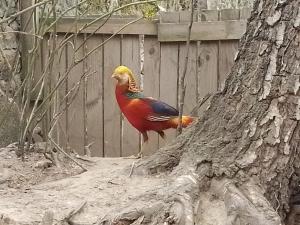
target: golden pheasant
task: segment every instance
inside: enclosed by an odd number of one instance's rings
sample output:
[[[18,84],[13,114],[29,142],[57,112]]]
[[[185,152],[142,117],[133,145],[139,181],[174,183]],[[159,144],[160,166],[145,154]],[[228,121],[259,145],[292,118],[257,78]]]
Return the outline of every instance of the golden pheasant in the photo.
[[[115,92],[117,101],[119,105],[120,109],[129,122],[134,127],[142,134],[143,138],[143,142],[147,142],[148,138],[147,131],[155,131],[163,138],[165,137],[164,130],[171,128],[176,129],[178,125],[179,121],[179,114],[178,110],[167,104],[161,101],[157,100],[153,98],[144,96],[140,89],[138,87],[134,76],[131,70],[125,66],[119,66],[113,71],[112,78],[116,78],[117,82]],[[189,125],[193,120],[193,118],[188,116],[182,116],[182,126],[185,127]]]

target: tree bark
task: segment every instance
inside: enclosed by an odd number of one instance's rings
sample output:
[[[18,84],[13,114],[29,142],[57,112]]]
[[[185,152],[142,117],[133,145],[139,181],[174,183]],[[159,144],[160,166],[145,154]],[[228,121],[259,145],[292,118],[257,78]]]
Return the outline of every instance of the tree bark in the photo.
[[[208,218],[204,216],[208,208],[201,207],[208,198],[202,197],[208,194],[217,198],[222,207],[215,208],[215,215],[225,213],[226,224],[281,224],[285,221],[290,209],[289,203],[290,197],[296,193],[299,185],[299,148],[300,129],[299,125],[300,115],[299,81],[300,71],[299,67],[300,61],[300,2],[296,0],[285,0],[279,1],[267,0],[255,1],[253,12],[248,22],[247,30],[240,43],[239,51],[236,57],[234,65],[223,90],[213,96],[209,107],[193,126],[184,133],[171,145],[159,151],[154,155],[137,163],[134,174],[154,174],[164,171],[170,171],[174,179],[173,186],[168,186],[168,190],[164,197],[171,200],[164,205],[166,217],[155,215],[155,219],[160,218],[158,224],[165,222],[180,224],[193,224],[197,218],[202,222]],[[211,224],[220,224],[216,222]]]

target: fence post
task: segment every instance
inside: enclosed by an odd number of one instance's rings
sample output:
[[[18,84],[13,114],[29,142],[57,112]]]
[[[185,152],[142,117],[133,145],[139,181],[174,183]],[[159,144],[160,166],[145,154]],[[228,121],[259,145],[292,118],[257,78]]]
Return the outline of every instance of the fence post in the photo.
[[[36,9],[32,9],[20,15],[20,30],[23,32],[30,32],[33,28],[33,22],[34,10]],[[29,35],[23,35],[21,39],[21,56],[24,55],[26,56],[28,52],[32,47],[33,41],[33,37]],[[21,73],[23,79],[28,68],[28,57],[21,57],[22,70]],[[21,1],[20,2],[20,10],[26,9],[32,5],[32,1],[30,0],[23,0]]]

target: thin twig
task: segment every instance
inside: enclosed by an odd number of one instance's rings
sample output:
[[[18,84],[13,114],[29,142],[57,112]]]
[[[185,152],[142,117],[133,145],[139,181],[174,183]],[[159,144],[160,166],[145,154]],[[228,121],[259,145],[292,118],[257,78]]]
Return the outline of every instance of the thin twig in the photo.
[[[80,206],[75,209],[72,209],[68,214],[63,220],[64,221],[65,221],[69,224],[71,224],[71,221],[70,221],[73,216],[81,212],[85,205],[86,205],[87,201],[84,201],[83,203],[79,205]]]
[[[140,17],[124,25],[116,32],[103,42],[94,48],[85,55],[86,56],[76,61],[77,64],[84,60],[87,57],[99,48],[106,44],[109,41],[118,34],[124,29],[128,26],[139,21],[140,20],[144,18],[143,16],[141,17]]]
[[[95,30],[86,37],[85,41],[88,41],[91,37],[95,35],[97,31],[99,31],[107,22],[110,18],[111,18],[112,14],[109,14],[103,22],[103,23],[98,26]],[[77,48],[78,49],[80,49],[85,42],[84,42],[80,44]]]
[[[132,176],[135,165],[135,162],[133,162],[131,168],[129,175],[130,178]]]
[[[22,31],[7,31],[3,32],[0,32],[0,34],[4,34],[15,33],[25,35],[32,36],[36,37],[40,39],[43,39],[43,37],[39,35],[34,34]]]
[[[200,99],[200,100],[194,108],[192,109],[191,114],[192,116],[196,115],[196,113],[207,100],[211,97],[211,93],[207,93],[204,97]]]
[[[59,111],[55,114],[50,122],[50,131],[52,127],[55,126],[56,123],[60,117],[65,111],[74,101],[79,92],[79,89],[81,84],[85,77],[89,77],[88,76],[93,73],[88,74],[83,74],[80,79],[68,92],[61,101],[62,102],[66,101],[65,107],[61,110]],[[72,93],[72,95],[69,99],[69,97]],[[94,73],[96,72],[92,72]]]
[[[30,115],[27,121],[26,121],[27,123],[24,130],[23,134],[23,138],[24,140],[26,136],[30,125],[31,125],[32,120],[35,114],[35,111],[38,105],[39,99],[41,99],[42,95],[45,82],[45,80],[43,80],[42,84],[39,91],[37,98],[35,101],[33,108],[31,111]]]
[[[80,163],[67,153],[49,136],[48,137],[49,141],[53,144],[56,149],[62,153],[68,158],[72,161],[77,165],[83,169],[85,173],[87,170],[88,172],[87,168]]]
[[[86,2],[87,2],[87,0],[83,0],[85,1],[80,2],[77,4],[69,8],[64,11],[56,18],[54,18],[54,21],[49,25],[45,31],[45,33],[49,32],[52,27],[55,26],[56,26],[56,25],[60,19],[62,19],[64,15],[75,8],[76,8],[82,4]],[[45,22],[46,21],[47,21],[48,18],[43,18]],[[72,24],[75,25],[75,24],[76,23]],[[71,27],[73,27],[72,25]],[[69,33],[68,31],[67,33]]]
[[[178,135],[182,133],[182,118],[184,102],[185,93],[186,87],[185,82],[185,78],[187,70],[189,54],[190,43],[192,24],[193,26],[194,8],[194,0],[191,0],[191,9],[190,22],[188,28],[188,32],[186,44],[186,55],[184,64],[184,68],[181,77],[180,75],[179,85],[180,89],[179,100],[179,123],[177,129],[177,133]]]

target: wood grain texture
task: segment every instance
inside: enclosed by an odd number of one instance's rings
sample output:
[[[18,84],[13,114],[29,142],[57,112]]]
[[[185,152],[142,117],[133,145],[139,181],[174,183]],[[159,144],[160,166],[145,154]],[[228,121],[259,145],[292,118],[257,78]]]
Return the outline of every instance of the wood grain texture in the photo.
[[[220,20],[238,20],[240,17],[240,10],[238,9],[223,9],[219,11],[220,15]]]
[[[196,102],[197,95],[196,72],[197,45],[197,42],[190,42],[188,60],[187,69],[185,77],[185,81],[186,89],[184,100],[183,115],[185,114],[189,114],[196,105],[197,101]],[[183,75],[184,67],[185,67],[186,53],[187,48],[186,46],[186,42],[183,42],[179,44],[179,77]],[[188,30],[188,25],[191,19],[191,12],[189,11],[182,11],[184,12],[180,12],[179,19],[180,23],[186,23],[186,27]],[[194,15],[193,21],[197,23],[198,17],[197,11]],[[179,94],[181,93],[180,89],[182,87],[178,87],[178,103],[180,98]]]
[[[107,34],[114,34],[122,27],[126,24],[138,18],[136,17],[130,18],[129,16],[124,18],[112,18],[107,21],[103,26],[101,25],[106,21],[102,20],[98,21],[97,22],[82,30],[81,33],[86,33]],[[153,21],[145,20],[140,20],[135,23],[131,24],[122,30],[119,34],[134,34],[157,35],[157,22],[159,21],[154,19]],[[75,32],[76,28],[74,25],[74,18],[62,18],[57,24],[57,32],[65,32],[66,30],[70,30],[70,32]],[[94,19],[88,18],[80,18],[77,24],[77,28],[81,28],[87,23],[91,22]],[[97,28],[102,26],[100,29]]]
[[[40,61],[39,60],[41,71],[40,70],[40,74],[37,75],[41,78],[42,75],[47,73],[48,69],[48,66],[47,66],[49,59],[49,47],[48,45],[49,35],[45,35],[43,40],[42,41],[40,51],[41,56]],[[42,126],[42,132],[44,133],[48,133],[50,119],[47,114],[46,114],[41,124]],[[47,85],[44,87],[42,99],[46,94],[48,91],[49,93],[49,88]],[[34,98],[32,99],[35,99],[35,95]],[[37,61],[36,63],[38,63]]]
[[[196,67],[197,51],[197,42],[192,41],[189,45],[189,52],[187,64],[187,68],[184,82],[186,87],[184,99],[183,111],[183,115],[189,115],[193,109],[197,104],[197,71]],[[179,61],[178,59],[179,67],[179,78],[183,75],[186,59],[186,52],[187,50],[186,41],[179,44]],[[186,23],[186,28],[188,31],[188,25],[191,19],[191,11],[184,11],[180,12],[179,19],[180,23]],[[179,105],[181,89],[179,82],[178,84],[178,107]],[[197,22],[198,18],[198,13],[194,12],[193,22]]]
[[[159,99],[159,93],[160,83],[159,79],[160,63],[160,45],[156,38],[149,36],[145,36],[144,43],[144,93],[146,96],[150,96],[156,99]],[[149,138],[148,143],[143,146],[143,155],[149,155],[155,152],[159,148],[159,144],[158,142],[159,138],[157,132],[148,132]]]
[[[42,75],[43,69],[43,56],[42,58],[43,50],[42,51],[43,45],[46,46],[47,44],[45,40],[39,40],[37,41],[41,43],[39,44],[41,45],[37,44],[37,48],[34,53],[35,60],[34,63],[33,70],[33,74],[32,85],[35,86],[39,81]],[[36,100],[38,96],[38,95],[41,85],[38,85],[37,87],[32,94],[31,98],[32,100]],[[47,58],[46,56],[45,58]]]
[[[227,40],[225,41],[220,41],[219,46],[219,75],[218,88],[221,90],[234,62],[234,58],[237,52],[238,46],[238,42],[234,40]],[[239,19],[239,11],[235,10],[231,10],[227,9],[229,10],[221,10],[220,15],[220,19],[225,21],[228,20]]]
[[[216,41],[208,41],[204,42],[200,42],[198,45],[197,68],[197,73],[198,77],[197,81],[198,91],[197,102],[207,94],[210,93],[214,93],[217,91],[218,83],[218,42]],[[208,105],[208,103],[206,103],[206,104],[202,106],[198,112],[198,115],[202,115],[201,114],[205,109]]]
[[[251,9],[247,8],[244,8],[240,9],[240,19],[248,19],[250,17],[251,13]]]
[[[98,49],[87,58],[87,67],[88,73],[93,73],[88,77],[87,82],[87,98],[86,102],[87,114],[87,128],[88,144],[94,143],[90,149],[93,156],[104,156],[103,141],[103,131],[104,127],[103,118],[103,47]],[[87,42],[87,51],[89,51],[102,42],[102,35],[93,35]]]
[[[246,20],[234,20],[230,21],[214,21],[194,22],[191,32],[191,40],[219,40],[236,39],[240,39],[243,34],[245,33],[246,29]],[[185,41],[187,38],[187,28],[186,24],[162,23],[158,24],[158,40],[161,42],[168,42]],[[172,27],[172,29],[169,28]]]
[[[219,70],[220,78],[218,87],[220,90],[224,84],[225,80],[230,72],[232,67],[234,63],[234,58],[237,52],[238,48],[238,42],[234,41],[223,41],[220,43],[219,56]]]
[[[67,103],[65,97],[67,91],[66,82],[65,80],[59,87],[57,93],[56,92],[57,102],[57,111],[62,113],[58,119],[57,124],[57,133],[58,143],[65,149],[67,149],[67,141],[66,143],[67,137],[66,127],[67,123],[67,112],[66,107]],[[61,42],[64,40],[64,36],[59,35],[58,37],[57,35],[57,46],[59,50],[55,58],[54,65],[55,65],[53,68],[55,72],[54,73],[54,86],[60,81],[65,74],[66,70],[66,54],[67,48],[68,47],[64,46],[59,47]]]
[[[195,42],[191,42],[190,45],[189,53],[188,62],[185,80],[186,88],[185,98],[184,101],[183,114],[189,114],[196,105],[197,103],[197,97],[196,70],[197,48],[197,43]],[[186,43],[181,43],[179,46],[179,76],[181,76],[183,72],[184,68],[185,61],[186,55]],[[179,95],[178,97],[178,102],[179,100]]]
[[[178,77],[179,69],[178,65],[179,61],[179,43],[161,43],[160,46],[160,99],[173,107],[178,108]],[[176,137],[176,130],[170,129],[165,131],[166,135],[166,140],[159,138],[159,147],[161,147]],[[179,22],[179,13],[164,13],[161,17],[161,21],[173,22],[171,23]]]
[[[133,72],[137,80],[140,81],[140,52],[139,35],[124,35],[122,38],[122,56],[121,60],[122,64],[130,68]],[[127,119],[123,115],[122,124],[122,147],[121,156],[129,156],[134,154],[136,155],[139,151],[139,132],[129,123]]]
[[[66,46],[59,47],[60,43],[63,39],[63,36],[56,36],[56,48],[58,49],[57,53],[53,56],[53,66],[50,67],[50,60],[51,52],[53,52],[52,40],[49,41],[49,36],[44,37],[41,47],[41,55],[40,62],[41,60],[40,72],[39,76],[46,75],[46,84],[44,90],[44,96],[47,96],[50,92],[56,86],[59,81],[60,77],[64,75],[66,64]],[[64,98],[66,90],[65,82],[63,82],[58,88],[53,97],[54,98],[53,103],[49,112],[45,115],[45,119],[43,121],[43,133],[47,133],[54,122],[54,116],[60,113],[60,117],[56,118],[57,121],[52,133],[52,137],[59,145],[65,149],[67,148],[66,143],[67,138],[66,133],[66,114],[65,109],[66,103]]]
[[[119,35],[109,41],[104,45],[104,72],[103,76],[104,92],[104,105],[103,103],[104,111],[104,157],[119,157],[121,154],[121,115],[120,110],[115,97],[115,81],[110,77],[116,67],[120,65],[120,57],[121,41]],[[108,38],[110,36],[105,36],[104,40]]]
[[[198,21],[217,21],[219,16],[219,10],[200,10],[202,11],[198,13]]]
[[[185,81],[186,89],[184,99],[183,115],[188,114],[189,114],[196,105],[197,103],[197,86],[196,79],[197,73],[196,69],[197,49],[197,42],[191,41],[189,47],[189,52],[187,65],[187,69],[185,77]],[[187,46],[186,45],[186,40],[184,43],[180,43],[179,48],[179,77],[183,75],[184,67],[185,67],[186,55]],[[182,11],[181,13],[180,11],[179,19],[180,23],[186,23],[187,31],[188,29],[188,25],[191,21],[191,11]],[[194,12],[193,23],[198,21],[198,12]],[[179,93],[181,92],[179,86],[178,91],[178,103],[180,99]]]
[[[69,107],[68,112],[69,144],[70,148],[80,154],[84,154],[84,129],[83,122],[84,124],[83,103],[83,83],[81,83],[79,87],[77,95],[72,100],[72,97],[76,91],[73,91],[73,93],[68,100],[69,102],[72,101]],[[81,47],[76,53],[72,46],[79,47],[83,41],[83,36],[78,36],[76,40],[73,40],[73,45],[74,46],[68,45],[67,49],[68,53],[68,67],[70,67],[75,60],[83,57],[83,47]],[[83,63],[81,62],[72,68],[72,69],[68,76],[68,92],[77,85],[84,73],[83,68]],[[72,57],[75,55],[75,58]]]
[[[180,12],[161,12],[160,15],[160,23],[177,23],[179,22]]]
[[[219,41],[198,41],[197,46],[197,77],[196,81],[197,85],[197,102],[199,102],[205,95],[209,93],[213,93],[217,91],[218,83],[218,57]],[[198,18],[199,20],[204,21],[219,21],[219,10],[203,10]],[[202,112],[206,109],[210,102],[206,102],[198,111],[197,114],[201,116]]]

